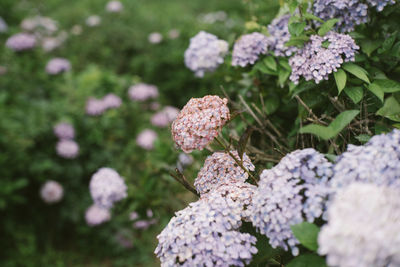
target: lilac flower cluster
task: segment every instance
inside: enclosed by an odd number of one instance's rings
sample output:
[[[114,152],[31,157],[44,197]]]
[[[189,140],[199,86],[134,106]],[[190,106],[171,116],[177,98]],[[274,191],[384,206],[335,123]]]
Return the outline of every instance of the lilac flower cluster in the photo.
[[[21,23],[21,28],[26,31],[34,32],[47,35],[50,35],[54,33],[58,30],[58,26],[56,21],[50,18],[46,17],[38,16],[34,16],[36,17],[32,17],[24,19]]]
[[[100,25],[101,21],[101,20],[100,16],[96,15],[90,15],[86,20],[85,22],[87,26],[92,27],[94,27]]]
[[[154,149],[154,142],[157,140],[158,136],[156,132],[150,129],[145,129],[137,136],[136,141],[137,145],[146,150],[150,150]]]
[[[153,213],[151,209],[147,209],[146,212],[146,214],[147,218],[145,219],[138,220],[133,223],[133,228],[136,229],[145,230],[149,228],[152,225],[156,224],[158,220],[155,218],[153,218]],[[136,220],[139,216],[136,212],[132,212],[134,213],[131,213],[130,220]]]
[[[256,238],[246,233],[242,233],[237,230],[241,225],[241,217],[242,205],[218,194],[213,194],[206,199],[202,199],[196,202],[192,203],[185,209],[177,212],[163,231],[158,236],[159,243],[155,251],[156,255],[160,258],[161,266],[244,266],[250,262],[253,254],[258,253],[255,246]]]
[[[155,126],[163,128],[163,127],[167,127],[169,125],[175,120],[179,113],[179,109],[176,108],[171,106],[166,106],[160,111],[154,114],[151,118],[151,124]]]
[[[335,18],[339,19],[337,26],[338,30],[342,32],[348,32],[353,31],[355,26],[367,22],[368,18],[367,10],[368,8],[366,4],[359,0],[315,0],[313,7],[313,13],[317,16],[326,21],[327,20]]]
[[[268,31],[270,35],[268,38],[268,49],[273,52],[277,56],[290,56],[295,53],[298,49],[294,46],[287,46],[284,44],[290,40],[291,36],[289,32],[288,25],[290,17],[290,14],[287,14],[274,19],[268,26]]]
[[[224,57],[228,51],[228,43],[223,40],[219,40],[217,36],[203,31],[201,31],[195,36],[190,40],[190,44],[184,55],[185,60],[185,64],[188,68],[194,72],[197,77],[203,77],[206,72],[213,72],[218,66],[224,62]]]
[[[86,210],[85,217],[86,221],[89,226],[95,226],[101,224],[110,220],[111,218],[111,214],[109,210],[105,208],[100,207],[95,204],[93,204]]]
[[[217,96],[208,95],[202,98],[192,98],[183,108],[173,123],[171,127],[172,136],[175,142],[184,152],[189,153],[196,149],[202,150],[218,136],[222,127],[230,118],[229,108],[227,106],[228,99],[222,99]]]
[[[121,106],[122,102],[121,98],[114,94],[110,93],[109,93],[101,99],[97,99],[92,97],[88,99],[87,103],[86,104],[86,113],[91,116],[95,116],[103,114],[103,113],[109,109],[113,109],[117,108]]]
[[[386,5],[392,5],[396,3],[396,1],[394,0],[367,0],[367,2],[370,6],[375,7],[378,12],[382,11]]]
[[[197,191],[200,195],[204,194],[217,187],[222,183],[229,183],[244,182],[248,179],[248,175],[235,161],[227,152],[215,152],[205,160],[203,168],[199,172],[197,177],[194,182],[194,187],[195,185]],[[243,166],[250,171],[254,171],[255,167],[252,163],[249,157],[244,153],[243,156]],[[231,151],[232,155],[240,162],[241,160],[239,156],[237,151]]]
[[[55,181],[49,180],[42,187],[40,191],[40,195],[43,200],[48,204],[53,204],[59,202],[63,197],[64,191],[62,185]]]
[[[77,157],[79,153],[79,146],[74,140],[62,139],[57,143],[56,148],[57,154],[61,157],[69,159],[72,159]]]
[[[106,11],[112,13],[118,13],[122,11],[123,9],[123,5],[120,1],[114,0],[109,2],[108,2],[106,6]]]
[[[268,39],[265,35],[257,32],[252,33],[244,35],[239,38],[235,43],[233,48],[232,61],[232,66],[239,66],[244,67],[248,65],[253,65],[258,59],[260,55],[267,53]]]
[[[370,141],[363,146],[359,146],[349,145],[346,152],[345,152],[339,156],[334,167],[334,175],[331,181],[331,186],[334,191],[347,186],[354,182],[372,183],[378,185],[384,185],[392,187],[400,188],[400,130],[397,129],[388,134],[377,135],[371,138]]]
[[[119,201],[127,197],[127,187],[123,178],[114,170],[110,168],[101,168],[92,176],[89,187],[92,198],[94,202],[97,206],[102,207],[108,209],[112,207],[114,203]]]
[[[139,83],[135,85],[134,85],[129,88],[128,94],[131,100],[136,101],[145,101],[149,99],[153,99],[158,97],[159,93],[158,94],[158,89],[155,85],[151,85],[143,83]]]
[[[325,208],[325,200],[329,192],[328,181],[332,174],[332,164],[325,159],[324,156],[313,149],[312,148],[295,151],[287,155],[273,168],[268,170],[264,170],[260,176],[259,185],[253,196],[253,200],[248,212],[250,217],[250,220],[260,233],[267,236],[272,247],[281,247],[287,251],[289,247],[293,255],[297,255],[300,252],[296,246],[299,242],[294,236],[291,230],[290,226],[303,222],[305,219],[311,223],[322,215]]]
[[[61,122],[63,123],[59,123],[53,127],[54,134],[60,139],[74,139],[75,135],[75,130],[73,126],[69,123]]]
[[[69,60],[62,58],[53,58],[47,63],[46,68],[46,72],[51,75],[54,75],[69,71],[71,69],[71,65],[69,61]]]
[[[158,44],[162,42],[163,38],[162,34],[158,32],[154,32],[149,34],[148,39],[149,43],[154,44]]]
[[[18,33],[8,38],[6,42],[6,46],[11,49],[17,52],[25,51],[28,50],[33,49],[36,45],[36,38],[34,35],[26,33]]]
[[[322,227],[321,231],[318,237],[319,248],[318,252],[323,255],[327,255],[327,262],[329,266],[341,266],[345,267],[366,266],[400,266],[400,237],[399,233],[400,227],[400,205],[399,190],[395,188],[355,182],[339,192],[328,210],[328,223]]]
[[[360,48],[355,43],[355,42],[349,35],[341,34],[333,32],[329,32],[328,34],[322,37],[316,35],[312,35],[309,42],[293,56],[289,59],[289,63],[292,69],[290,80],[297,84],[302,75],[307,81],[314,80],[317,84],[324,79],[327,80],[331,72],[336,72],[343,62],[354,61],[356,51]],[[322,47],[324,42],[328,42],[329,44],[327,48]]]

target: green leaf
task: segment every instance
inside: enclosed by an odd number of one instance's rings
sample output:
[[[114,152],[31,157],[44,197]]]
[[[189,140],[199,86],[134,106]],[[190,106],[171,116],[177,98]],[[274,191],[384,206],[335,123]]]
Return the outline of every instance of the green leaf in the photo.
[[[289,41],[285,43],[285,46],[303,46],[305,42],[306,42],[310,39],[309,38],[308,36],[292,36]]]
[[[371,138],[372,137],[366,134],[362,134],[355,137],[355,138],[362,143],[367,143]]]
[[[265,111],[267,115],[273,114],[278,108],[280,104],[280,100],[279,97],[275,96],[269,96],[265,101]]]
[[[387,93],[391,93],[398,92],[400,91],[400,83],[396,81],[387,79],[380,79],[373,82],[378,85],[379,85],[383,92]]]
[[[253,70],[259,70],[261,73],[273,75],[277,75],[276,71],[274,71],[268,68],[264,63],[265,62],[258,62],[253,68]]]
[[[363,40],[361,43],[361,48],[363,52],[370,56],[372,52],[376,50],[381,44],[381,41],[376,40],[372,40],[366,39],[368,40]]]
[[[385,100],[383,107],[379,109],[376,113],[376,114],[390,119],[395,121],[399,121],[398,118],[400,114],[400,105],[397,101],[393,95]]]
[[[367,86],[368,90],[372,92],[375,96],[377,96],[379,100],[383,103],[384,99],[384,92],[379,85],[375,83],[372,83]]]
[[[321,257],[315,254],[304,254],[296,257],[287,264],[286,267],[325,267],[327,266],[325,261],[324,258]]]
[[[278,81],[280,86],[283,87],[284,84],[288,78],[291,72],[285,69],[281,69],[279,72],[278,77]]]
[[[324,23],[323,23],[318,31],[318,35],[323,36],[332,29],[335,24],[340,20],[338,19],[331,19],[329,20]]]
[[[311,250],[312,251],[317,251],[318,247],[317,239],[318,235],[320,229],[314,224],[306,222],[304,222],[291,226],[291,229],[294,235],[299,241],[303,246]]]
[[[360,102],[363,96],[363,88],[361,87],[352,87],[350,88],[348,87],[344,89],[344,91],[349,98],[356,104]]]
[[[289,33],[293,36],[297,36],[301,35],[304,31],[306,24],[305,22],[293,22],[295,23],[291,23],[288,25]]]
[[[310,20],[314,20],[318,21],[322,23],[326,22],[325,21],[318,17],[312,14],[308,13],[304,13],[303,16],[304,18]]]
[[[277,64],[274,58],[275,57],[269,56],[267,56],[263,61],[266,66],[272,70],[276,71],[277,69]]]
[[[381,47],[378,51],[380,54],[390,50],[392,47],[395,41],[397,36],[397,32],[394,32],[391,36],[385,39],[382,45],[382,49]]]
[[[347,76],[345,72],[341,69],[340,69],[336,72],[334,72],[334,76],[339,93],[339,95],[344,88],[345,88]]]
[[[291,68],[289,64],[287,59],[281,58],[279,60],[279,65],[285,69],[289,71],[291,71]]]
[[[331,139],[337,135],[359,114],[359,110],[349,110],[343,112],[337,116],[335,120],[331,122],[332,123],[328,126],[323,126],[315,124],[311,124],[301,128],[299,132],[302,133],[308,133],[316,135],[325,140]]]
[[[342,65],[342,67],[343,69],[352,74],[358,78],[368,83],[370,83],[370,82],[367,75],[368,74],[366,70],[359,66],[353,63],[346,63]]]

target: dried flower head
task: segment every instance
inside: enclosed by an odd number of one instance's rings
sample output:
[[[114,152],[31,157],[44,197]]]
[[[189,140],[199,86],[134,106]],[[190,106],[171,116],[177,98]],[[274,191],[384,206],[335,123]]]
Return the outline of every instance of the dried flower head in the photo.
[[[290,76],[290,80],[297,84],[302,75],[306,81],[313,80],[318,84],[322,80],[328,80],[330,74],[337,71],[344,62],[353,61],[355,60],[355,54],[359,47],[355,43],[355,42],[349,35],[330,32],[323,37],[316,35],[312,35],[309,42],[293,56],[289,59],[289,63],[292,69],[292,73]],[[328,47],[324,49],[324,43],[328,42]]]
[[[137,136],[136,141],[137,145],[141,147],[146,150],[152,150],[154,147],[154,142],[157,140],[158,136],[156,132],[150,129],[145,129]]]
[[[58,124],[54,126],[53,130],[55,135],[60,139],[74,139],[75,135],[75,131],[73,126],[69,123],[64,123],[64,122],[62,123],[58,123]]]
[[[28,50],[33,49],[36,45],[36,39],[34,35],[26,33],[17,33],[19,34],[15,34],[7,39],[6,44],[7,47],[17,52],[25,51]]]
[[[172,136],[175,142],[184,152],[189,153],[194,150],[197,149],[201,150],[210,143],[218,136],[222,128],[230,118],[230,114],[227,105],[228,100],[215,96],[208,95],[202,98],[193,98],[186,104],[172,124]]]
[[[227,152],[216,152],[206,158],[203,168],[199,172],[197,177],[194,182],[197,192],[201,195],[211,191],[222,183],[227,183],[244,182],[248,179],[248,175],[236,162]],[[253,171],[255,168],[251,161],[249,157],[244,153],[243,156],[243,166],[250,171]],[[232,155],[240,162],[241,160],[239,156],[237,151],[231,151]]]
[[[327,255],[327,263],[331,266],[351,267],[360,266],[400,266],[400,201],[398,189],[370,184],[359,183],[355,182],[337,193],[332,205],[328,208],[328,223],[322,227],[321,231],[318,237],[319,248],[318,252],[323,255]]]
[[[294,236],[289,226],[300,223],[306,220],[312,222],[317,218],[321,217],[325,209],[325,201],[329,193],[328,180],[332,175],[332,164],[325,159],[323,155],[310,148],[311,149],[297,150],[287,155],[273,168],[268,170],[264,170],[260,176],[259,186],[252,198],[252,203],[249,208],[250,220],[260,233],[267,236],[272,247],[280,247],[286,250],[290,248],[293,255],[297,255],[300,252],[296,246],[299,242]]]
[[[54,75],[69,71],[71,68],[71,66],[70,61],[64,58],[53,58],[47,63],[46,68],[46,72],[49,74]]]
[[[46,204],[51,204],[59,202],[63,197],[64,191],[62,185],[55,181],[49,180],[42,187],[40,191],[40,195],[44,202],[48,203]]]
[[[158,97],[159,93],[158,94],[158,89],[155,85],[151,85],[143,83],[139,83],[135,85],[134,85],[129,88],[128,94],[131,100],[136,101],[145,101],[149,99],[153,99]]]
[[[112,207],[114,203],[119,201],[127,197],[127,187],[123,178],[114,170],[110,168],[101,168],[92,176],[89,187],[92,198],[95,204],[99,206],[99,207],[103,207],[108,209]]]
[[[111,214],[109,210],[98,206],[96,204],[92,204],[86,211],[85,216],[86,221],[89,226],[95,226],[101,224],[110,220],[111,218]]]
[[[228,43],[223,40],[219,40],[215,35],[202,31],[195,36],[190,40],[190,44],[188,48],[185,52],[185,64],[188,68],[194,72],[196,76],[200,77],[204,76],[205,72],[213,72],[218,66],[224,62],[224,57],[228,51]]]
[[[268,38],[264,35],[255,31],[254,33],[243,35],[236,41],[233,48],[232,61],[232,66],[239,66],[244,67],[248,65],[253,65],[258,59],[260,55],[267,53]]]
[[[56,148],[57,154],[61,157],[69,159],[72,159],[77,157],[79,153],[79,146],[76,142],[72,140],[68,140],[64,139],[65,140],[61,140],[57,143]]]

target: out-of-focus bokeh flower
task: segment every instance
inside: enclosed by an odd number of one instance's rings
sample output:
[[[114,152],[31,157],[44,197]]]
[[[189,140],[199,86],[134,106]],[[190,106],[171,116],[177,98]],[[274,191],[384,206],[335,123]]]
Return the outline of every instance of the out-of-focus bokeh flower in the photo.
[[[55,125],[53,129],[55,135],[60,139],[74,139],[75,135],[75,130],[73,126],[69,123],[62,122]]]
[[[86,211],[85,216],[86,221],[89,226],[95,226],[101,224],[110,220],[111,218],[111,214],[109,210],[98,206],[96,204],[92,204]]]
[[[100,16],[96,15],[93,15],[89,16],[86,20],[86,25],[90,27],[94,27],[100,25],[101,21],[101,20]]]
[[[11,49],[17,52],[29,50],[33,49],[36,45],[37,41],[35,36],[31,34],[25,33],[18,33],[8,38],[6,42],[6,46]]]
[[[154,142],[157,140],[158,136],[156,132],[150,129],[145,129],[137,136],[136,141],[137,145],[146,150],[152,150],[154,147]]]
[[[148,41],[152,44],[156,44],[160,43],[163,39],[163,37],[161,33],[157,32],[152,32],[154,33],[150,33],[148,37]]]
[[[51,75],[56,75],[65,72],[69,71],[71,68],[71,66],[70,61],[64,58],[53,58],[47,63],[46,68],[46,72]]]
[[[159,93],[158,92],[158,88],[154,85],[147,84],[143,83],[139,83],[131,86],[128,91],[128,94],[131,100],[136,101],[145,101],[149,99],[153,99],[158,97]]]
[[[109,1],[106,6],[106,11],[112,13],[118,13],[122,11],[123,9],[123,5],[120,1],[112,0],[114,1]]]
[[[46,204],[51,204],[59,202],[63,198],[64,192],[63,188],[61,184],[55,181],[49,180],[42,186],[40,191],[40,195],[44,202],[48,203]]]
[[[61,140],[57,143],[56,148],[57,154],[61,157],[69,159],[72,159],[77,157],[79,153],[79,146],[75,141],[71,140]]]

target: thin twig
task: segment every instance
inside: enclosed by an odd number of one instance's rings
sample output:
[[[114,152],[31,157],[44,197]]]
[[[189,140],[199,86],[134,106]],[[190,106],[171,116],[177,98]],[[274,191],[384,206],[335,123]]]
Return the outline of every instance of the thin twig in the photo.
[[[171,172],[169,173],[174,179],[180,183],[188,190],[197,196],[200,197],[200,196],[197,192],[190,184],[182,173],[177,169],[175,169],[176,173],[180,175],[180,177],[177,175]]]

